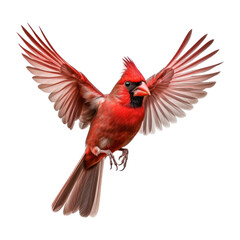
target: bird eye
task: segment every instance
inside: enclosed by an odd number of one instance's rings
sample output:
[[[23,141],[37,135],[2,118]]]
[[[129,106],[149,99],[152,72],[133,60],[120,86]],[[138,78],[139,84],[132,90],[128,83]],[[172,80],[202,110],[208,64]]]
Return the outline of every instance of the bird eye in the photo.
[[[128,81],[126,81],[125,84],[126,87],[129,87],[131,83]]]

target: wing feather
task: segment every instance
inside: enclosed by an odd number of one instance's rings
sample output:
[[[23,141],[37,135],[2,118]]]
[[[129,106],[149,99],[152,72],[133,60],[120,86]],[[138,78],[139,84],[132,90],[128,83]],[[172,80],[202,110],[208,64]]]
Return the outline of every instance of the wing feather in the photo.
[[[49,100],[54,103],[54,109],[58,111],[58,115],[67,126],[71,129],[77,119],[81,119],[81,123],[87,126],[91,121],[98,108],[100,101],[99,101],[104,95],[95,87],[88,80],[81,72],[79,72],[66,62],[54,49],[46,37],[41,28],[40,29],[41,32],[45,41],[45,43],[32,28],[29,24],[29,26],[34,35],[31,35],[23,26],[22,28],[29,40],[29,42],[20,35],[18,34],[28,49],[25,48],[20,45],[24,52],[22,55],[30,64],[27,68],[33,75],[33,80],[39,83],[39,88],[43,91],[49,93]],[[84,105],[86,117],[82,116],[82,112],[83,107]]]
[[[192,29],[188,33],[175,55],[163,70],[147,79],[147,85],[151,93],[151,95],[144,98],[145,116],[141,128],[141,132],[146,134],[155,132],[155,128],[162,129],[162,126],[167,127],[172,123],[176,121],[177,117],[184,117],[186,113],[182,110],[189,110],[193,108],[193,104],[197,103],[199,98],[206,96],[207,92],[203,89],[209,88],[215,85],[215,81],[206,81],[220,73],[218,72],[206,73],[222,63],[219,63],[205,67],[195,69],[195,67],[209,59],[218,52],[218,49],[202,57],[198,57],[212,45],[213,40],[211,40],[201,46],[207,35],[205,35],[201,38],[183,54],[182,53],[189,41],[192,33]]]
[[[33,74],[37,76],[46,77],[50,77],[61,76],[58,72],[54,71],[48,71],[37,68],[32,67],[28,66],[27,65],[27,69]]]

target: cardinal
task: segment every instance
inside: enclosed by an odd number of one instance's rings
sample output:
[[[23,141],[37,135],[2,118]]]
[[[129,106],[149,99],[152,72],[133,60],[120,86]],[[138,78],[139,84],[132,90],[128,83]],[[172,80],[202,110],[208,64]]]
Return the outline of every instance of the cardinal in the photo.
[[[31,64],[26,68],[34,75],[32,79],[39,83],[38,87],[43,91],[49,93],[49,100],[54,103],[54,107],[63,123],[72,129],[76,120],[79,120],[81,130],[89,126],[89,130],[86,141],[86,148],[80,160],[52,204],[53,211],[58,211],[64,206],[63,214],[67,215],[79,211],[80,215],[84,217],[97,215],[99,206],[104,159],[109,156],[110,166],[114,165],[116,169],[120,168],[125,169],[127,163],[129,151],[125,147],[135,136],[139,131],[146,135],[164,127],[168,127],[171,123],[176,122],[176,118],[185,116],[184,110],[192,109],[193,105],[201,98],[208,94],[203,90],[214,86],[215,81],[206,81],[220,72],[206,73],[221,63],[205,67],[196,67],[217,53],[218,50],[199,56],[213,43],[213,39],[203,44],[207,35],[205,35],[183,53],[191,37],[192,30],[189,31],[176,53],[168,64],[163,69],[146,80],[131,59],[127,57],[123,58],[124,72],[109,94],[104,94],[100,91],[87,79],[85,75],[74,68],[63,59],[54,49],[40,28],[43,38],[38,35],[29,24],[32,34],[23,27],[22,28],[27,37],[28,41],[19,35],[27,47],[20,46],[24,52],[23,57]],[[113,154],[116,150],[122,152],[117,162]]]

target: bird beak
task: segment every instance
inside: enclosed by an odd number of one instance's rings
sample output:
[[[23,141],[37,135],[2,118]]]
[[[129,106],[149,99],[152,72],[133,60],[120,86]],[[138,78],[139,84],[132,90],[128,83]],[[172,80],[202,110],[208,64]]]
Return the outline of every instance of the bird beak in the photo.
[[[150,95],[150,92],[145,82],[142,82],[140,86],[139,84],[139,86],[135,88],[134,92],[134,96],[145,96]]]

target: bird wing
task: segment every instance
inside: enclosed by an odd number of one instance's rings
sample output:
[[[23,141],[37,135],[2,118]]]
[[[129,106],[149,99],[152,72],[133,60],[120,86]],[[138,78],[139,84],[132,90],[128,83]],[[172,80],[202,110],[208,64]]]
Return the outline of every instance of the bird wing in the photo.
[[[75,120],[79,119],[81,128],[85,127],[89,124],[96,113],[99,105],[104,96],[81,72],[79,72],[65,61],[54,49],[40,28],[40,30],[46,42],[43,41],[29,25],[34,35],[31,35],[23,26],[22,29],[30,41],[26,41],[23,37],[19,35],[28,48],[29,50],[26,49],[20,45],[26,54],[22,56],[33,66],[28,66],[27,69],[34,75],[33,78],[39,84],[38,87],[43,91],[49,93],[49,97],[50,101],[54,102],[54,108],[58,111],[58,115],[67,126],[72,130]]]
[[[180,47],[172,59],[163,70],[147,79],[147,85],[150,91],[151,95],[147,96],[144,101],[145,113],[144,119],[141,128],[140,132],[146,134],[155,132],[155,128],[162,129],[162,126],[168,127],[171,122],[176,122],[176,117],[181,117],[185,116],[185,112],[182,110],[188,110],[193,108],[192,104],[197,103],[198,99],[203,97],[207,94],[204,89],[214,86],[215,82],[205,81],[220,73],[218,72],[203,74],[220,64],[220,63],[206,67],[196,69],[195,67],[208,59],[218,52],[218,50],[212,52],[200,58],[198,56],[208,48],[212,44],[213,40],[210,40],[201,47],[199,47],[206,37],[208,35],[205,35],[198,41],[185,53],[181,54],[189,41],[192,31],[191,29],[186,36]]]

